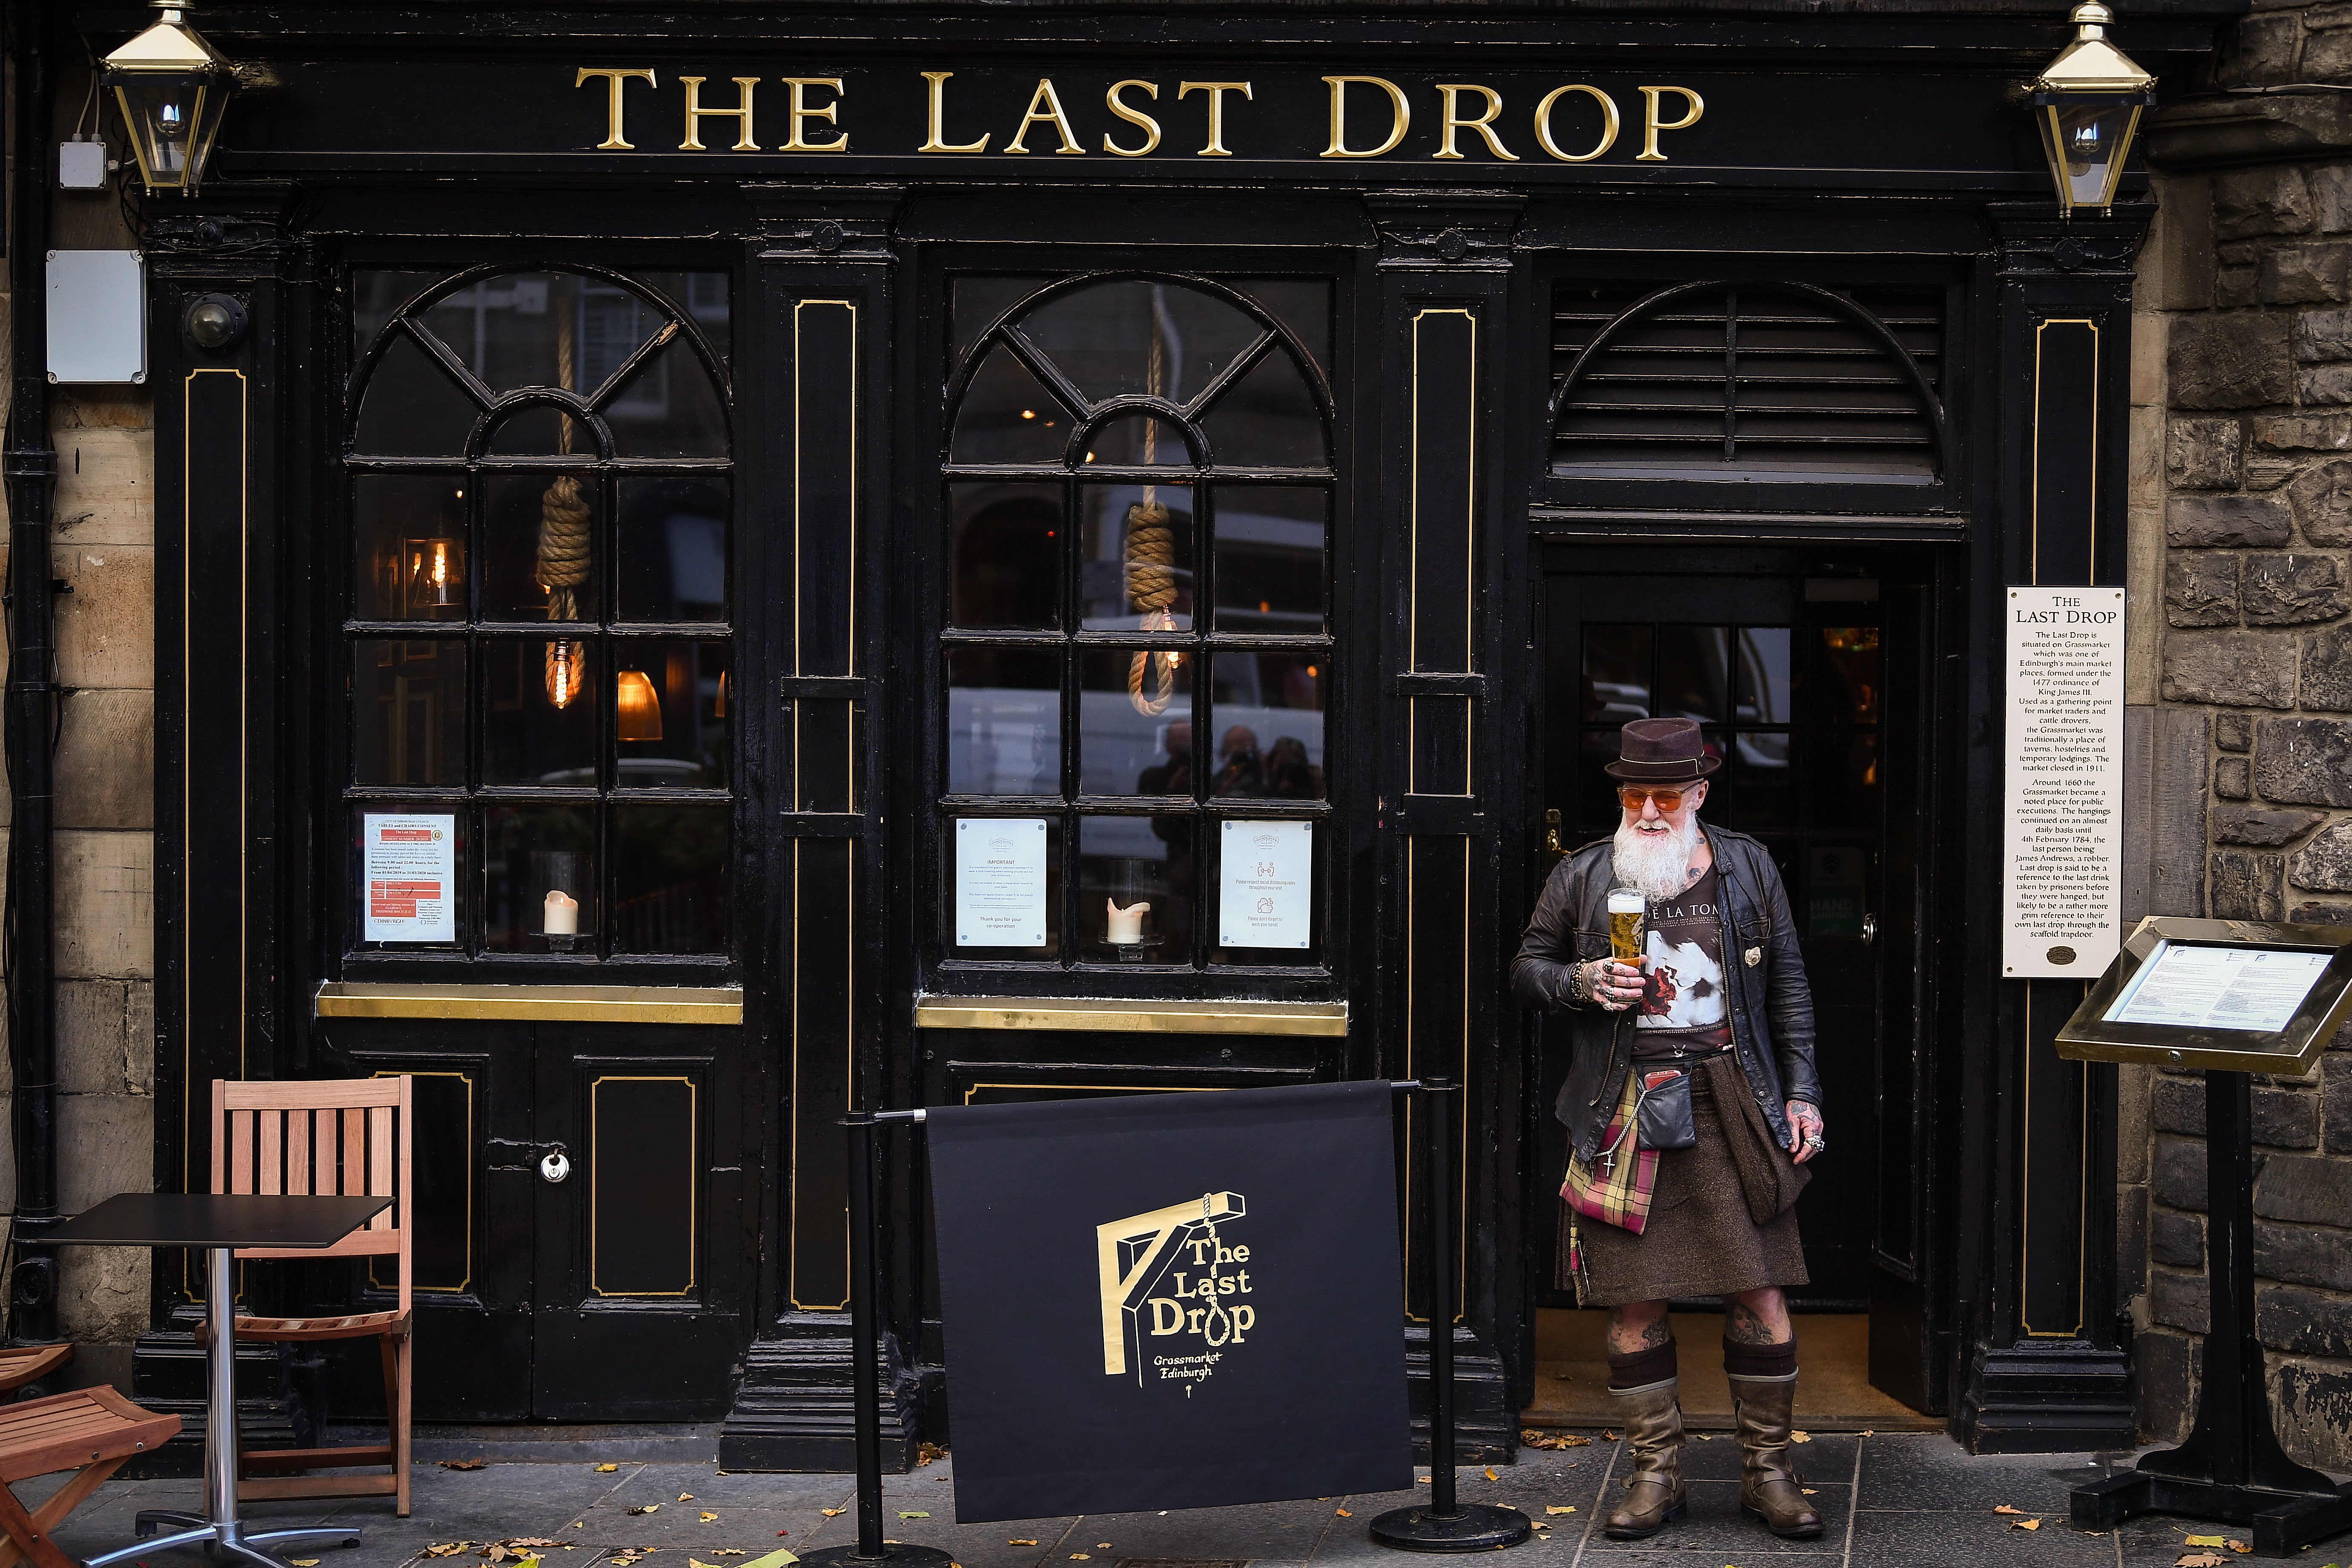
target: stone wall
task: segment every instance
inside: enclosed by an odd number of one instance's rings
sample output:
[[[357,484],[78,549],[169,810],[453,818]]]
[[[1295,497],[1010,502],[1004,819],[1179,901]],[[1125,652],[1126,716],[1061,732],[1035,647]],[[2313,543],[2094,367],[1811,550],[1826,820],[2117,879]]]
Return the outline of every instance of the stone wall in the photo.
[[[2132,474],[2135,711],[2153,734],[2141,795],[2173,862],[2152,875],[2142,911],[2352,924],[2352,138],[2308,134],[2336,114],[2335,95],[2294,94],[2295,82],[2352,80],[2352,10],[2271,5],[2244,19],[2217,84],[2289,86],[2288,93],[2207,100],[2208,126],[2251,114],[2285,129],[2262,147],[2188,130],[2152,135],[2160,214],[2142,258],[2136,322]],[[2257,1326],[2284,1445],[2297,1458],[2338,1470],[2352,1468],[2352,1030],[2309,1075],[2255,1080]],[[2202,1080],[2200,1074],[2126,1070],[2119,1233],[2124,1295],[2134,1320],[2138,1420],[2149,1440],[2178,1440],[2192,1422],[2207,1307]],[[2157,119],[2178,127],[2201,110],[2179,104]]]

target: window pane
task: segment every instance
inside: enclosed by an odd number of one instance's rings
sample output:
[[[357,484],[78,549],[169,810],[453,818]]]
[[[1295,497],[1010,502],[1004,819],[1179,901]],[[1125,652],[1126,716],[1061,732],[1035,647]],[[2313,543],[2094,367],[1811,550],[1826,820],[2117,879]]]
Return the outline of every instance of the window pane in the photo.
[[[1795,781],[1791,765],[1791,736],[1788,733],[1742,731],[1733,736],[1725,767],[1717,775],[1706,814],[1731,826],[1750,830],[1793,828],[1798,826]]]
[[[576,952],[593,956],[597,950],[601,925],[595,853],[595,813],[593,805],[491,806],[484,811],[485,949],[503,952]],[[567,920],[576,930],[568,938],[562,930]]]
[[[353,479],[355,548],[353,615],[362,619],[465,620],[467,605],[465,479],[461,474],[406,476],[362,475]]]
[[[1654,629],[1657,646],[1657,710],[1660,716],[1685,716],[1711,721],[1727,717],[1729,683],[1729,633],[1727,627],[1660,625]]]
[[[613,952],[618,953],[684,953],[725,952],[728,933],[726,868],[730,807],[718,805],[631,805],[614,808],[612,849],[614,858]]]
[[[1213,493],[1217,630],[1231,633],[1319,634],[1326,629],[1328,493],[1319,489],[1219,485]]]
[[[1210,783],[1210,795],[1323,799],[1328,795],[1324,771],[1323,711],[1328,655],[1317,653],[1220,654],[1214,661],[1211,728],[1216,739],[1216,767]]]
[[[372,269],[355,269],[352,276],[352,353],[355,359],[371,344],[395,310],[445,276],[442,272]]]
[[[597,782],[595,744],[596,695],[604,687],[593,672],[589,646],[573,641],[499,638],[480,643],[485,703],[483,783],[489,784],[534,784],[559,787],[593,787]]]
[[[1791,633],[1787,626],[1750,626],[1738,630],[1739,675],[1738,720],[1742,722],[1784,724],[1790,721]]]
[[[595,621],[601,618],[596,574],[603,490],[593,475],[503,474],[478,477],[483,494],[484,583],[481,613],[485,620],[536,620]]]
[[[592,458],[598,456],[598,442],[593,431],[572,416],[544,404],[528,405],[504,416],[492,431],[484,450],[492,456],[546,456],[577,454]]]
[[[1319,406],[1295,362],[1287,353],[1277,348],[1265,356],[1202,417],[1215,463],[1230,467],[1327,467],[1328,459]]]
[[[950,460],[960,464],[1061,464],[1071,432],[1070,415],[1007,347],[992,348],[971,379],[956,412]]]
[[[984,648],[955,650],[947,654],[949,792],[955,795],[1060,795],[1060,657],[1056,650]]]
[[[1651,627],[1638,625],[1589,625],[1584,629],[1583,668],[1584,694],[1582,717],[1586,722],[1618,724],[1651,715]]]
[[[696,476],[622,478],[618,484],[620,523],[616,574],[617,618],[624,621],[721,622],[727,619],[729,482],[723,479]]]
[[[1802,755],[1810,826],[1830,832],[1869,830],[1878,820],[1880,795],[1877,737],[1874,731],[1816,732],[1804,739]]]
[[[1063,826],[1060,817],[949,817],[941,838],[948,942],[960,955],[979,958],[1055,958],[1060,950]],[[1043,822],[1043,911],[1036,907],[1035,853],[1033,847]],[[1045,940],[1038,944],[1003,945],[1008,934],[1031,932],[1042,921]],[[974,870],[971,886],[961,882],[967,861]],[[983,916],[995,915],[995,930],[992,930]]]
[[[1062,487],[1055,483],[1005,484],[983,483],[950,485],[950,569],[949,624],[958,628],[1051,630],[1060,626]]]
[[[618,750],[614,782],[616,788],[725,787],[727,781],[730,690],[727,686],[730,647],[726,643],[627,639],[614,642],[614,732]]]
[[[388,345],[366,383],[356,425],[355,447],[362,455],[462,457],[479,410],[466,392],[405,333]]]
[[[1192,847],[1195,818],[1187,811],[1151,816],[1086,816],[1080,821],[1079,915],[1083,958],[1092,961],[1188,965],[1192,958],[1193,879]],[[1113,909],[1132,917],[1131,921],[1115,920]]]
[[[616,455],[631,457],[724,457],[729,449],[727,420],[719,395],[701,358],[686,340],[675,339],[638,369],[601,410],[612,431]]]
[[[955,354],[960,360],[1004,311],[1045,285],[1051,279],[1041,278],[971,276],[957,279],[952,287],[952,321]]]
[[[1190,630],[1193,624],[1194,513],[1192,489],[1180,485],[1087,485],[1080,486],[1083,625],[1086,629]]]
[[[1191,721],[1197,656],[1163,651],[1092,649],[1084,654],[1081,698],[1080,795],[1123,795],[1144,793],[1147,779],[1164,784],[1171,726]]]
[[[1307,888],[1285,890],[1246,886],[1229,889],[1224,879],[1224,857],[1247,851],[1254,837],[1248,824],[1211,818],[1208,826],[1203,875],[1216,879],[1207,885],[1203,895],[1209,901],[1211,964],[1310,965],[1320,963],[1323,939],[1324,860],[1327,834],[1321,824],[1310,826]],[[1221,900],[1228,897],[1243,897],[1262,915],[1287,916],[1297,907],[1288,901],[1303,896],[1307,904],[1307,941],[1276,946],[1223,946],[1219,940],[1229,924],[1235,930],[1245,929]],[[1245,884],[1253,882],[1250,866],[1236,866]]]
[[[1331,284],[1322,279],[1250,279],[1236,285],[1297,334],[1313,358],[1328,375],[1331,361]]]
[[[1081,465],[1190,467],[1195,461],[1181,429],[1165,421],[1144,416],[1128,416],[1108,421],[1087,435],[1080,458]]]
[[[1832,723],[1874,723],[1879,721],[1880,629],[1874,626],[1822,628],[1811,697],[1811,717],[1814,721]]]
[[[466,691],[466,648],[455,640],[363,640],[353,644],[353,740],[355,781],[380,784],[461,785],[465,779]]]
[[[1194,395],[1266,330],[1244,312],[1223,300],[1183,286],[1139,280],[1094,285],[1055,299],[1020,322],[1022,329],[1088,397],[1097,401],[1127,393],[1160,396],[1180,405]]]

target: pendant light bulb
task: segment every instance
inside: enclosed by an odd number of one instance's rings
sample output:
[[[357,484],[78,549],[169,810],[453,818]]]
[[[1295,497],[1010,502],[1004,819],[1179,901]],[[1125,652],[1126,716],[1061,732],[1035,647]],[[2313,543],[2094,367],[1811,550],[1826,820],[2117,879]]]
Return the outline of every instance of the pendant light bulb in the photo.
[[[617,738],[624,742],[660,742],[663,738],[662,718],[657,693],[648,675],[639,670],[623,670],[616,677]]]
[[[583,645],[576,641],[559,641],[547,644],[544,661],[544,680],[546,695],[551,705],[560,710],[566,708],[579,695],[584,685],[585,649]]]

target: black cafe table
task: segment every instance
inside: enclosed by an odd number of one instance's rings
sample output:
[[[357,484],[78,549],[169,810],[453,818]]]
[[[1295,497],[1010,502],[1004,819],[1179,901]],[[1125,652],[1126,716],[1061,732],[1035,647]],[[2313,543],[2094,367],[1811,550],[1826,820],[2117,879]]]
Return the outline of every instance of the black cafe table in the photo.
[[[357,1229],[393,1203],[391,1196],[315,1196],[179,1194],[124,1194],[107,1199],[44,1236],[47,1244],[204,1248],[207,1255],[208,1393],[205,1468],[205,1506],[204,1513],[142,1512],[137,1519],[142,1533],[158,1523],[180,1526],[177,1531],[87,1558],[86,1568],[100,1568],[169,1546],[199,1542],[262,1568],[285,1568],[259,1547],[331,1541],[358,1545],[358,1531],[350,1527],[275,1530],[247,1534],[237,1519],[238,1451],[234,1368],[234,1252],[241,1248],[324,1249]]]

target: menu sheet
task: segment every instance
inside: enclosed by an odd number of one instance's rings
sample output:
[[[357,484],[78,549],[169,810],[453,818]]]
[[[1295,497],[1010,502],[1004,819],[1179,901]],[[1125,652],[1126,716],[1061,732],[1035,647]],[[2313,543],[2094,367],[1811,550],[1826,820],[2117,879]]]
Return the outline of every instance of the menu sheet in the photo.
[[[373,942],[448,942],[456,941],[454,900],[456,833],[454,815],[363,815],[362,870],[363,940]]]
[[[2105,1014],[2105,1021],[2275,1033],[2285,1028],[2332,960],[2332,952],[2179,944],[2161,942]]]

